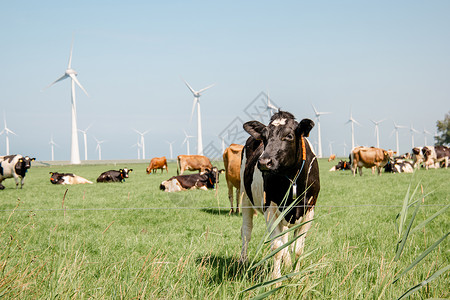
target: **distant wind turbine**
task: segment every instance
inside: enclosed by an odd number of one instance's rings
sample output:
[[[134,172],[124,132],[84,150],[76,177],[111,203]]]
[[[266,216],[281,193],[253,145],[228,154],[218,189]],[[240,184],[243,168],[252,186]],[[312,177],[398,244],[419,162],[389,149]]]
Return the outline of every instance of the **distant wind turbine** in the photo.
[[[428,145],[427,140],[427,135],[433,136],[431,135],[433,134],[425,129],[423,130],[424,138],[424,146],[427,146]]]
[[[346,157],[346,153],[347,145],[345,141],[343,141],[345,142],[341,144],[343,147],[343,156]]]
[[[324,114],[329,114],[332,112],[318,112],[314,106],[315,105],[312,105],[315,115],[317,119],[318,137],[318,154],[317,156],[318,158],[322,158],[322,150],[321,133],[320,120],[320,116]]]
[[[335,142],[333,141],[329,141],[329,145],[330,157],[333,153],[333,151],[332,144]]]
[[[386,120],[384,119],[379,121],[370,120],[375,124],[375,128],[376,142],[376,146],[377,148],[381,147],[379,145],[379,124],[383,122],[384,121]]]
[[[95,138],[95,139],[97,143],[96,150],[98,151],[99,159],[99,160],[103,160],[102,159],[101,153],[102,155],[101,148],[101,144],[105,142],[104,140],[102,141],[100,141]]]
[[[137,159],[141,159],[140,149],[141,150],[140,138],[138,138],[137,143],[132,145],[131,147],[136,147],[137,149]]]
[[[142,151],[142,159],[146,160],[145,155],[145,142],[144,135],[148,133],[151,130],[149,130],[142,132],[139,131],[135,129],[133,129],[134,131],[140,135],[140,144]]]
[[[173,143],[176,141],[168,142],[170,141],[165,141],[169,144],[170,158],[171,159],[173,159]]]
[[[279,110],[279,108],[274,105],[270,100],[269,92],[267,92],[267,101],[266,110],[269,114],[269,118],[270,120],[271,116]]]
[[[8,155],[10,154],[9,141],[9,134],[13,134],[16,135],[16,133],[15,133],[7,127],[6,118],[5,113],[4,115],[4,128],[0,133],[0,135],[5,134],[6,142],[6,155]]]
[[[197,104],[197,154],[199,155],[203,155],[202,131],[201,120],[201,115],[199,98],[201,95],[201,93],[210,88],[214,86],[216,84],[213,84],[197,91],[195,91],[184,79],[184,81],[186,85],[192,93],[194,97],[194,98],[191,115],[191,121],[194,113],[195,107]]]
[[[352,149],[356,148],[355,147],[354,129],[354,125],[356,122],[356,124],[361,126],[361,124],[354,119],[352,115],[352,112],[350,112],[350,117],[348,121],[345,124],[351,123],[351,135],[352,145]]]
[[[53,137],[52,135],[49,143],[51,146],[51,160],[54,161],[54,146],[58,146],[58,147],[60,146],[56,144],[53,139]]]
[[[412,150],[415,146],[414,145],[414,133],[419,133],[419,131],[413,128],[413,124],[411,123],[410,127],[411,141],[411,148]]]
[[[396,138],[396,152],[398,156],[400,154],[399,149],[399,144],[398,133],[398,129],[403,128],[407,128],[406,126],[395,124],[397,123],[393,122],[394,124],[394,129],[393,133],[395,130]]]
[[[88,160],[87,149],[87,132],[91,126],[90,124],[85,130],[78,129],[78,131],[82,132],[83,133],[84,143],[85,160]]]
[[[185,138],[182,144],[185,144],[186,142],[187,148],[187,155],[190,155],[189,139],[190,138],[195,137],[193,136],[189,136],[184,130]]]
[[[46,89],[50,87],[56,83],[63,80],[67,78],[71,78],[71,94],[72,116],[71,143],[71,158],[70,160],[71,164],[81,164],[80,158],[79,147],[78,143],[77,122],[76,102],[75,91],[75,84],[88,96],[89,96],[87,92],[78,80],[76,76],[78,75],[76,71],[72,69],[71,65],[73,48],[73,39],[72,42],[69,59],[68,65],[64,75],[59,78],[44,89]]]

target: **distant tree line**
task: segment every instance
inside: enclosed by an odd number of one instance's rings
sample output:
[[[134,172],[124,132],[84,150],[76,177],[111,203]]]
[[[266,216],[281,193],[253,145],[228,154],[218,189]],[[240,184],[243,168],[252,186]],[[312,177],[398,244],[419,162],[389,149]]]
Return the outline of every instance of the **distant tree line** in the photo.
[[[446,112],[444,120],[439,120],[436,122],[437,130],[437,134],[435,137],[435,144],[438,145],[450,145],[450,110],[448,114]]]

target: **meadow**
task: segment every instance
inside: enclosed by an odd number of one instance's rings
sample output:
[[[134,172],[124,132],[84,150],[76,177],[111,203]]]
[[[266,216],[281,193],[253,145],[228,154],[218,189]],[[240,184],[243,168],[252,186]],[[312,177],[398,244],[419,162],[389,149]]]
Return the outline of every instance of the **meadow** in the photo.
[[[408,290],[449,265],[449,245],[446,238],[418,264],[394,283],[394,279],[424,251],[449,232],[449,209],[423,226],[416,227],[449,204],[450,186],[450,170],[419,170],[412,174],[382,174],[381,178],[364,169],[364,176],[354,178],[349,171],[327,172],[334,163],[320,159],[321,190],[316,209],[316,217],[306,239],[305,253],[300,261],[302,273],[283,281],[283,287],[274,291],[275,285],[257,285],[269,281],[270,260],[251,270],[239,264],[241,215],[229,215],[229,204],[225,180],[223,174],[217,191],[189,191],[168,194],[159,190],[159,182],[176,174],[176,164],[169,164],[169,173],[145,174],[146,163],[119,165],[93,165],[32,167],[28,172],[24,189],[16,190],[12,178],[3,182],[6,189],[0,192],[0,297],[4,299],[68,298],[91,299],[245,299],[269,296],[274,299],[397,299]],[[71,172],[94,181],[102,171],[126,167],[134,169],[125,183],[62,186],[50,184],[50,171]],[[401,211],[405,197],[410,205],[415,199],[421,203],[401,256],[395,261],[396,246],[399,239],[397,214]],[[448,270],[411,295],[411,299],[450,298]],[[255,218],[253,235],[249,250],[249,258],[258,261],[269,251],[267,244],[257,251],[266,232],[264,218],[259,216]],[[406,225],[414,213],[411,208],[405,216]]]

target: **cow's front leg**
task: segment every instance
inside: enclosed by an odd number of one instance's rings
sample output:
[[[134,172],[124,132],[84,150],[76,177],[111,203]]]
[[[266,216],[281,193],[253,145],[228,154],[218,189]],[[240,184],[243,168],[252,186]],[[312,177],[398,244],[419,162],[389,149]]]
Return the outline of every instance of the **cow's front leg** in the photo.
[[[358,167],[358,170],[361,177],[362,175],[362,167]]]
[[[230,213],[228,214],[234,213],[233,200],[233,184],[232,186],[231,182],[227,181],[228,192],[228,196],[230,203]]]
[[[19,183],[19,176],[15,175],[13,177],[15,181],[16,187],[16,189],[18,189]]]
[[[239,211],[240,203],[240,188],[237,188],[236,191],[236,213],[239,213],[240,209]]]
[[[311,221],[314,217],[314,208],[313,206],[310,210],[309,209],[303,218],[302,218],[301,222],[308,222],[300,227],[299,229],[295,230],[295,238],[298,238],[297,239],[293,246],[296,256],[296,262],[295,271],[297,272],[299,271],[300,265],[298,262],[298,258],[302,255],[305,243],[306,234],[311,227],[312,223],[307,221]]]
[[[241,208],[243,219],[243,223],[241,229],[242,248],[239,262],[243,263],[247,262],[247,253],[253,227],[253,210],[252,205],[247,196],[245,194],[242,201],[242,208]]]

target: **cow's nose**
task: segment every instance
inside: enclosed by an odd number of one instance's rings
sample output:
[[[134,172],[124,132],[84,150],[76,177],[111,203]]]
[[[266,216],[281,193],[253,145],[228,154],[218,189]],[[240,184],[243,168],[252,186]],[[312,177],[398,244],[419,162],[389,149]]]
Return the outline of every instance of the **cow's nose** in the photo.
[[[260,170],[265,171],[270,170],[273,166],[273,162],[271,158],[261,158],[263,157],[259,158],[258,163],[259,166],[258,166]]]

